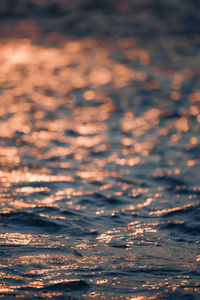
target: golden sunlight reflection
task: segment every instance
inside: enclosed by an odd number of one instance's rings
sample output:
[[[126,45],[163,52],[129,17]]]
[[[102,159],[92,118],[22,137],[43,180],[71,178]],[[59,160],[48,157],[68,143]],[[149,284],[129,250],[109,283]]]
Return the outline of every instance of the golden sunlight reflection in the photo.
[[[5,182],[6,184],[9,180],[10,183],[27,182],[46,182],[65,181],[73,181],[73,177],[68,175],[53,175],[41,174],[38,172],[32,173],[34,172],[28,172],[24,173],[24,171],[16,170],[12,170],[11,172],[7,171],[0,171],[0,177],[3,183]]]
[[[124,239],[124,235],[126,235],[126,245],[129,246],[133,244],[134,242],[133,238],[135,238],[135,236],[144,238],[145,235],[149,233],[156,233],[157,231],[156,227],[158,223],[147,224],[136,221],[137,222],[132,222],[126,227],[121,227],[115,228],[104,233],[97,237],[97,239],[100,243],[104,243],[108,244],[112,241],[119,241]]]
[[[53,247],[64,247],[66,242],[65,242],[63,238],[63,242],[60,242],[58,238],[57,237],[57,241],[55,240],[53,244],[49,244],[49,236],[44,234],[27,234],[15,232],[11,232],[13,233],[1,233],[0,236],[0,244],[3,245],[30,245],[34,246],[38,245],[43,246],[48,248]],[[25,256],[24,258],[27,262],[28,257],[29,256]]]
[[[189,207],[191,207],[195,205],[197,203],[192,203],[188,204],[183,205],[185,206],[170,208],[172,209],[166,209],[154,211],[152,211],[148,214],[150,215],[155,215],[159,216],[165,213],[175,212],[183,209],[183,210]]]
[[[40,33],[35,21],[23,20],[15,29],[27,36],[30,30],[31,38],[5,38],[0,40],[0,183],[0,243],[1,247],[0,294],[19,297],[60,299],[73,296],[73,292],[84,299],[161,299],[167,293],[182,290],[192,292],[199,288],[192,281],[192,274],[197,274],[200,260],[198,249],[198,216],[200,187],[198,181],[199,164],[200,92],[195,85],[198,80],[196,74],[180,60],[175,67],[155,54],[147,39],[145,49],[136,38],[115,36],[112,41],[89,37],[71,39],[54,32],[48,32],[43,42],[35,42]],[[113,17],[120,20],[123,16],[122,11],[128,12],[134,1],[124,1],[118,0],[116,6],[120,8],[120,13],[116,10]],[[101,21],[101,9],[90,1],[89,7],[83,8],[85,14],[89,11]],[[54,1],[30,0],[31,5],[47,4],[50,14],[54,7]],[[72,1],[58,0],[64,5],[75,5]],[[65,21],[59,10],[55,22],[60,18]],[[147,18],[143,10],[139,18]],[[178,54],[171,58],[176,63]],[[124,294],[116,297],[123,290]]]
[[[42,105],[47,105],[50,109],[55,107],[59,101],[54,102],[52,96],[43,95],[39,94],[34,88],[43,89],[43,87],[55,88],[60,96],[64,96],[71,88],[83,87],[89,84],[95,88],[113,81],[118,87],[128,85],[133,78],[136,80],[144,80],[144,75],[138,71],[136,72],[129,68],[110,59],[108,51],[94,38],[86,38],[76,42],[69,42],[61,48],[45,48],[41,46],[32,45],[28,39],[15,40],[11,40],[5,43],[1,44],[1,52],[0,56],[1,64],[1,83],[13,90],[5,90],[5,95],[10,102],[11,95],[18,96],[24,93],[28,93],[32,97],[35,102],[40,101]],[[95,91],[87,90],[84,95],[87,100],[93,99],[95,95]],[[44,79],[48,75],[48,82]],[[59,71],[55,73],[57,67]],[[89,71],[88,77],[85,75]],[[42,95],[42,101],[40,100]]]

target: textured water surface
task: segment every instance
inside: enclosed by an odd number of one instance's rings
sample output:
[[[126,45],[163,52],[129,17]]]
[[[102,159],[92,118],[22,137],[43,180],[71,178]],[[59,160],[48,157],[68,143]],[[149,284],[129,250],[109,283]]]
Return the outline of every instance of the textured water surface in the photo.
[[[107,6],[102,0],[95,6],[92,2],[52,1],[50,6],[46,1],[19,1],[21,5],[10,7],[5,2],[1,9],[0,74],[0,200],[0,295],[2,299],[121,299],[200,299],[200,254],[199,247],[200,225],[200,185],[199,181],[200,135],[200,77],[199,71],[200,59],[199,52],[200,40],[198,30],[199,20],[194,8],[195,0],[190,3],[164,1],[159,6],[152,1],[108,1]]]

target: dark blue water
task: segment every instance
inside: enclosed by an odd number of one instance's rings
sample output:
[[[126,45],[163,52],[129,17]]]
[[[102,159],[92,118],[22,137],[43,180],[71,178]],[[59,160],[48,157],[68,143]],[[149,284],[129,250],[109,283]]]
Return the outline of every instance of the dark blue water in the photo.
[[[0,4],[1,21],[0,60],[0,200],[0,295],[2,299],[171,299],[200,299],[200,251],[199,246],[200,224],[200,184],[199,180],[200,136],[199,15],[195,1],[110,1],[106,2],[78,1],[31,1],[15,3],[10,1]]]

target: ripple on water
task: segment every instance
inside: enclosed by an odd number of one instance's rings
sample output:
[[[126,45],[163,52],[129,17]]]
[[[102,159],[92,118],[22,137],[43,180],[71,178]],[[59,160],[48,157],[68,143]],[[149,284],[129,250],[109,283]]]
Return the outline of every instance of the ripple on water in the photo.
[[[0,4],[1,34],[10,38],[0,40],[0,184],[0,295],[2,299],[36,299],[198,299],[200,294],[199,275],[200,190],[199,181],[200,114],[199,71],[199,36],[185,29],[193,23],[193,27],[198,28],[197,13],[193,6],[194,1],[167,1],[155,5],[154,0],[118,1],[82,1],[24,1],[20,0],[14,5]],[[7,14],[14,29],[7,25]]]

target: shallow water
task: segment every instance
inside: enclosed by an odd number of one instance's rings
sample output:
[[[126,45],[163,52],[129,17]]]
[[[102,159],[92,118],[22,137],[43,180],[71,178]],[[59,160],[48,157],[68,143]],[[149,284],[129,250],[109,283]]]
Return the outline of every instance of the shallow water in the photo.
[[[0,235],[0,294],[2,299],[37,299],[200,299],[200,256],[199,245],[200,223],[200,186],[199,182],[200,130],[199,53],[200,39],[194,23],[189,28],[190,16],[195,16],[195,10],[183,3],[174,22],[174,8],[179,8],[179,1],[155,7],[155,3],[123,1],[115,12],[102,12],[102,8],[87,8],[89,16],[78,11],[84,19],[78,18],[70,32],[66,24],[71,20],[49,16],[50,9],[38,1],[37,11],[24,9],[22,16],[17,12],[8,17],[4,10],[0,46],[0,165],[1,192]],[[90,25],[92,14],[100,16],[94,27]],[[126,5],[133,5],[134,11],[127,10]],[[8,28],[7,23],[12,22],[16,28]],[[104,29],[102,19],[107,22]],[[198,25],[198,18],[192,20]],[[63,13],[67,15],[67,5]],[[113,21],[113,27],[108,26]]]

